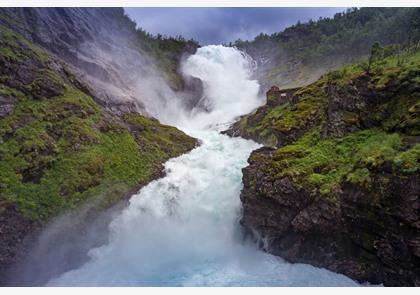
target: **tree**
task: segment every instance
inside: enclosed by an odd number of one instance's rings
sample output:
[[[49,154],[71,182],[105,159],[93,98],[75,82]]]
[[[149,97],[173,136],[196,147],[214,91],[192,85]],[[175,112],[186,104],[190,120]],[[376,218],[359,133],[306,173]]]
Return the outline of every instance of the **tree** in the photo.
[[[373,65],[380,59],[383,49],[380,45],[379,42],[375,42],[372,46],[368,61],[367,69],[367,73],[370,73],[370,71]]]

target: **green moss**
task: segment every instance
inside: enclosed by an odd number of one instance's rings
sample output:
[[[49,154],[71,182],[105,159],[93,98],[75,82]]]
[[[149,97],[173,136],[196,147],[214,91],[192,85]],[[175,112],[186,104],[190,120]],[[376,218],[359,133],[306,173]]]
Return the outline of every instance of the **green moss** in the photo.
[[[307,95],[302,98],[296,105],[292,106],[280,116],[278,120],[274,122],[273,128],[278,131],[287,133],[294,129],[300,129],[309,124],[310,123],[318,121],[323,113],[326,102],[326,96],[311,95]]]
[[[393,161],[400,151],[401,141],[398,134],[388,134],[380,130],[372,129],[352,133],[342,138],[334,139],[321,139],[319,132],[319,128],[315,128],[304,136],[294,144],[285,146],[276,150],[271,164],[267,166],[266,171],[276,178],[286,177],[287,176],[293,179],[298,186],[308,186],[318,190],[323,194],[328,196],[334,199],[334,188],[337,187],[345,180],[367,186],[370,182],[368,169],[372,169],[381,165],[386,161]]]
[[[11,62],[19,63],[29,59],[35,60],[43,63],[47,62],[49,59],[48,53],[47,55],[44,50],[39,47],[28,41],[18,34],[4,26],[0,25],[0,56],[5,58]]]
[[[20,39],[16,35],[10,30],[2,26],[0,26],[0,55],[10,61],[19,61],[23,56],[19,46],[16,41]]]
[[[44,87],[45,89],[45,85],[49,85],[49,87],[60,88],[60,89],[64,87],[64,82],[62,78],[56,73],[54,72],[50,69],[40,69],[42,70],[38,70],[35,76],[33,81],[28,85],[27,84],[26,88],[29,93],[38,94]],[[63,92],[61,91],[57,91],[61,93]]]
[[[262,172],[274,179],[289,177],[295,185],[310,192],[315,191],[332,200],[336,198],[336,192],[345,181],[372,191],[372,182],[379,183],[375,189],[382,190],[382,184],[389,181],[389,176],[382,175],[385,170],[396,175],[418,173],[419,169],[420,148],[418,141],[420,122],[419,82],[420,68],[420,54],[418,50],[408,50],[399,56],[392,55],[385,58],[367,73],[362,64],[350,65],[326,75],[316,82],[295,92],[297,103],[274,106],[263,106],[253,113],[241,119],[239,124],[242,134],[250,134],[266,144],[271,136],[276,135],[276,145],[280,147],[269,157],[262,155],[253,155],[253,161],[261,163]],[[342,104],[354,105],[360,109],[351,111],[344,109],[335,111],[341,121],[337,128],[343,123],[349,128],[343,129],[341,137],[330,138],[325,127],[336,127],[328,124],[337,124],[328,120],[328,105],[335,97],[329,97],[331,93],[337,95],[348,95],[348,102],[343,96]],[[358,95],[364,91],[376,94],[367,97]],[[341,107],[338,102],[333,108]],[[366,128],[366,126],[377,126],[374,128]]]
[[[370,188],[371,184],[371,179],[369,170],[366,168],[360,168],[356,169],[352,172],[348,174],[346,180],[352,183],[366,188]]]
[[[368,139],[363,143],[364,144],[359,146],[358,157],[356,160],[360,161],[361,165],[369,167],[377,167],[381,166],[384,162],[392,160],[396,155],[401,145],[401,140],[399,134],[382,134]]]
[[[274,104],[277,101],[276,96],[277,95],[270,94],[268,96],[267,94],[266,101],[267,99],[267,104],[270,105]]]
[[[309,182],[316,185],[320,185],[324,183],[326,180],[326,176],[318,173],[311,173],[308,178]]]
[[[0,95],[5,96],[9,96],[17,98],[24,98],[25,96],[22,92],[13,88],[11,88],[5,85],[0,82]]]
[[[334,71],[330,72],[325,75],[325,79],[331,83],[335,83],[336,85],[343,86],[348,85],[351,81],[355,79],[364,73],[364,72],[363,68],[361,64],[351,64],[342,67]]]
[[[174,127],[160,124],[158,120],[151,118],[147,118],[138,114],[133,113],[124,115],[125,120],[136,129],[136,140],[139,144],[144,152],[149,152],[155,154],[157,160],[170,158],[184,152],[195,145],[195,139],[187,136]],[[172,143],[174,142],[178,143],[175,145]]]
[[[13,114],[0,121],[0,133],[3,143],[0,150],[0,201],[3,205],[9,203],[16,204],[25,216],[32,219],[46,219],[70,208],[74,208],[92,197],[100,196],[99,206],[106,206],[113,203],[125,193],[140,184],[147,182],[159,168],[161,163],[167,159],[185,152],[194,146],[195,141],[175,128],[161,125],[157,120],[145,118],[139,115],[130,115],[130,121],[142,130],[137,140],[124,126],[122,121],[118,127],[107,132],[98,130],[97,125],[102,119],[101,109],[90,97],[72,87],[68,87],[63,95],[46,100],[33,100],[27,97],[21,98]]]
[[[405,172],[410,173],[415,173],[419,171],[420,171],[420,144],[416,144],[415,146],[409,149],[398,154],[393,160],[394,165],[395,165],[400,168]]]
[[[46,220],[66,210],[77,207],[88,199],[97,198],[97,206],[106,207],[121,199],[125,193],[151,180],[161,168],[161,164],[171,157],[177,156],[195,147],[196,140],[173,127],[162,125],[156,120],[133,114],[120,118],[104,112],[100,106],[88,95],[77,89],[78,84],[70,70],[63,65],[63,69],[69,79],[63,79],[61,74],[52,65],[53,61],[46,52],[12,31],[0,26],[0,57],[10,62],[11,66],[0,78],[0,95],[15,98],[16,105],[13,113],[0,120],[0,211],[8,204],[15,205],[25,217],[36,220]],[[16,81],[16,74],[20,71],[29,71],[30,82]]]
[[[346,124],[353,125],[358,124],[360,119],[358,114],[353,112],[344,111],[343,113],[342,111],[342,119]]]
[[[260,108],[255,112],[249,115],[245,116],[237,123],[242,134],[256,138],[267,145],[276,146],[280,141],[284,142],[285,140],[289,142],[296,140],[298,136],[295,135],[302,132],[314,126],[321,124],[325,119],[325,113],[328,101],[324,88],[325,80],[321,80],[316,83],[310,85],[295,92],[295,96],[299,97],[298,102],[294,104],[286,103],[272,107],[264,106]]]
[[[420,135],[420,98],[413,95],[405,94],[395,97],[391,102],[384,105],[382,107],[392,111],[391,115],[383,121],[383,125],[386,130],[398,129],[407,134],[416,136]]]

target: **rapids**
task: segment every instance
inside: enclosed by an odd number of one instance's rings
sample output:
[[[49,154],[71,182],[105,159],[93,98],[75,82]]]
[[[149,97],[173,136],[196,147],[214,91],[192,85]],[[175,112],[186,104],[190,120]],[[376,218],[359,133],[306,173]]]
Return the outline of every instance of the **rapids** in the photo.
[[[162,110],[161,120],[176,126],[201,141],[201,145],[188,153],[170,160],[165,164],[166,176],[147,185],[131,198],[128,206],[110,223],[109,243],[89,251],[90,260],[79,268],[71,270],[50,280],[47,285],[52,286],[357,286],[355,282],[345,276],[308,265],[287,263],[282,259],[260,251],[252,241],[244,240],[239,221],[241,214],[240,192],[242,187],[242,168],[246,166],[249,154],[260,145],[252,141],[239,138],[231,138],[219,133],[220,129],[238,116],[250,112],[264,102],[258,95],[259,84],[250,78],[254,66],[251,59],[234,48],[213,45],[200,48],[197,53],[186,60],[182,68],[183,74],[200,78],[204,86],[204,95],[200,100],[201,107],[188,112],[169,110],[171,115]]]

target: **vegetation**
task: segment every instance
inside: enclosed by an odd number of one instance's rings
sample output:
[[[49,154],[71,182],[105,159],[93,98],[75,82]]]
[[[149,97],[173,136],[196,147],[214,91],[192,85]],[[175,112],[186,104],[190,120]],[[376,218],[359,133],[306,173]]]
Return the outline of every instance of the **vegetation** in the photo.
[[[198,42],[192,39],[190,40],[185,40],[182,36],[174,37],[166,37],[161,35],[153,36],[141,29],[136,29],[137,37],[141,50],[155,59],[159,67],[166,76],[167,80],[171,83],[174,88],[178,89],[182,87],[182,79],[178,72],[178,66],[181,58],[185,52],[193,53],[199,46]]]
[[[104,26],[108,32],[113,32],[115,29],[117,34],[124,37],[129,45],[134,49],[139,51],[149,57],[154,58],[155,63],[164,75],[170,85],[177,90],[182,88],[182,80],[178,70],[178,64],[184,53],[193,53],[199,45],[197,41],[193,40],[186,40],[180,36],[170,37],[160,35],[154,36],[140,28],[124,12],[124,8],[91,8],[88,13],[98,14],[96,19],[105,21],[100,24],[94,24],[94,27]],[[34,35],[34,27],[29,27],[22,19],[23,15],[31,15],[35,11],[29,11],[23,12],[24,8],[0,8],[0,24],[20,32],[24,32],[29,36]],[[9,55],[14,55],[12,48],[10,48],[8,53],[3,52],[4,56]],[[64,15],[69,12],[62,11]]]
[[[384,45],[394,44],[401,47],[409,47],[420,42],[420,8],[371,8],[367,7],[358,9],[352,8],[343,13],[338,13],[332,18],[321,18],[317,21],[310,20],[306,23],[298,23],[281,32],[270,35],[261,34],[252,41],[237,40],[233,45],[245,50],[258,61],[260,57],[269,58],[270,62],[260,66],[262,73],[261,81],[289,88],[306,85],[314,81],[327,71],[338,68],[347,63],[353,63],[370,54],[371,47],[376,41]]]
[[[409,157],[405,156],[407,152],[402,152],[402,143],[400,135],[396,133],[389,134],[377,129],[368,129],[352,133],[342,138],[336,138],[320,139],[319,130],[315,129],[308,133],[294,144],[280,148],[275,152],[272,173],[276,173],[274,177],[282,177],[289,176],[298,184],[307,187],[311,187],[319,190],[321,194],[333,196],[332,192],[345,180],[369,188],[371,183],[370,170],[381,166],[386,162],[396,163],[404,158],[404,163],[399,163],[408,172],[411,167],[412,171],[420,168],[419,164],[408,163]],[[416,147],[408,152],[413,158]]]
[[[343,182],[349,182],[371,190],[372,179],[385,164],[391,167],[395,174],[407,175],[420,172],[420,159],[418,135],[420,134],[420,119],[419,102],[420,48],[414,46],[384,57],[383,52],[387,51],[378,44],[374,44],[372,56],[358,64],[346,66],[341,69],[327,74],[315,83],[300,89],[294,93],[295,103],[285,103],[271,107],[265,105],[252,114],[245,116],[236,126],[240,127],[240,132],[264,142],[278,147],[271,158],[265,159],[256,153],[257,160],[264,163],[263,172],[274,178],[290,177],[298,187],[317,191],[332,199],[336,196],[335,192]],[[332,102],[350,106],[353,101],[357,102],[354,110],[337,109],[327,112]],[[343,136],[328,133],[331,127],[342,129]],[[337,112],[338,121],[330,121],[337,116],[330,112]]]
[[[128,114],[123,118],[116,117],[103,109],[86,93],[79,89],[80,83],[72,84],[68,71],[62,63],[51,58],[43,51],[20,36],[1,27],[0,62],[7,66],[1,69],[0,96],[5,97],[15,104],[13,112],[0,120],[0,212],[13,205],[27,218],[35,220],[46,220],[68,209],[76,207],[93,197],[100,198],[99,206],[108,206],[120,199],[129,191],[151,180],[160,171],[162,163],[171,157],[178,156],[194,147],[196,141],[175,128],[162,125],[156,120],[144,117],[137,114]],[[18,73],[24,69],[26,75],[23,79]],[[60,92],[50,91],[60,85]]]
[[[253,114],[244,116],[239,123],[241,133],[246,133],[246,137],[257,137],[262,142],[268,145],[273,146],[290,142],[296,138],[296,134],[307,130],[315,124],[323,120],[328,100],[323,86],[324,80],[322,80],[298,91],[294,95],[301,98],[296,104],[286,103],[271,108],[267,106],[262,107]]]
[[[165,75],[168,81],[173,88],[178,89],[182,88],[182,79],[178,71],[178,65],[184,53],[194,53],[199,46],[199,43],[193,39],[187,40],[180,35],[175,37],[158,34],[155,36],[147,32],[141,28],[122,11],[118,14],[121,19],[122,26],[129,28],[135,33],[132,39],[132,45],[145,54],[153,58],[163,74]]]

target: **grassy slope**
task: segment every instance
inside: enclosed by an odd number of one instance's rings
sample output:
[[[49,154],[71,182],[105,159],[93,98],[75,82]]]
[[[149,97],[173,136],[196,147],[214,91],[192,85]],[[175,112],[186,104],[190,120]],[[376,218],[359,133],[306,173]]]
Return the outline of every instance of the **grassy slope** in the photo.
[[[61,212],[79,205],[93,196],[101,196],[101,205],[106,206],[121,198],[123,194],[141,184],[151,180],[158,171],[165,160],[183,153],[194,147],[196,141],[175,128],[162,125],[156,120],[144,117],[137,114],[128,114],[123,118],[116,117],[103,110],[83,89],[69,72],[65,65],[50,58],[46,52],[14,33],[2,27],[0,31],[0,60],[11,67],[0,74],[0,95],[4,97],[12,97],[17,100],[13,113],[0,120],[0,212],[10,205],[17,206],[19,211],[27,218],[38,220],[45,220]],[[29,72],[29,81],[18,78],[15,73],[20,70]],[[42,96],[46,88],[55,95],[48,98]]]
[[[327,88],[333,85],[341,89],[357,84],[357,81],[366,75],[364,64],[351,65],[323,76],[320,80],[294,93],[301,99],[294,105],[284,104],[271,108],[265,105],[254,113],[243,118],[237,125],[241,128],[241,132],[266,143],[280,146],[269,159],[257,153],[253,154],[254,159],[266,163],[263,167],[265,173],[275,178],[286,176],[291,177],[297,185],[316,190],[327,196],[334,197],[333,191],[344,181],[349,181],[370,189],[371,172],[382,165],[389,164],[395,172],[405,174],[420,173],[420,98],[418,92],[419,86],[420,50],[399,56],[391,56],[376,64],[370,74],[369,89],[379,96],[390,85],[397,85],[399,90],[391,97],[378,102],[375,107],[365,110],[362,105],[359,112],[350,112],[343,110],[340,119],[348,126],[359,126],[352,132],[346,132],[342,137],[326,136],[323,131],[328,123],[328,106],[330,99]],[[371,128],[362,127],[359,121],[366,116],[373,122]],[[288,143],[281,140],[285,137],[291,138]]]

